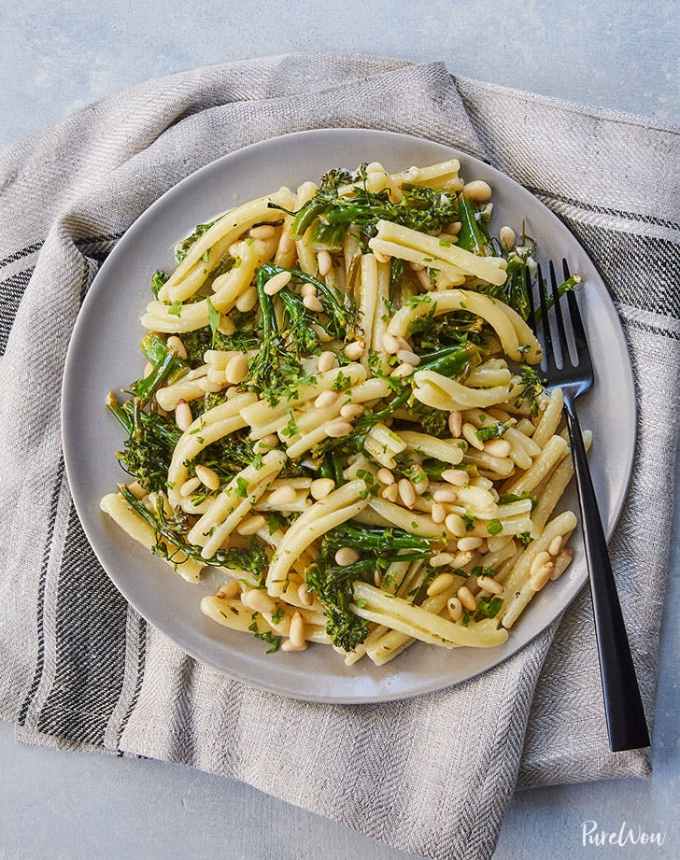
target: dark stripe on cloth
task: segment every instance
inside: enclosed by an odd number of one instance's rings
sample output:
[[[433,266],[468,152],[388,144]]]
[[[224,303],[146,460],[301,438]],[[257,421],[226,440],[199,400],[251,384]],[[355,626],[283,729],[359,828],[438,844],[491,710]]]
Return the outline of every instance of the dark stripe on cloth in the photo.
[[[32,244],[14,252],[2,259],[0,259],[0,269],[27,256],[39,250],[44,243],[44,239],[40,241]]]
[[[606,228],[583,223],[562,215],[562,219],[582,244],[598,268],[606,285],[614,299],[642,310],[680,319],[680,245],[664,239],[619,232]]]
[[[529,186],[524,186],[532,193],[538,196],[561,202],[571,206],[595,213],[602,214],[653,225],[662,226],[671,229],[680,231],[680,224],[675,222],[651,216],[589,204],[575,198],[559,194],[540,188]]]
[[[17,314],[22,297],[33,273],[33,269],[29,268],[12,275],[0,283],[0,357],[5,353],[11,329]]]
[[[125,644],[127,605],[97,560],[82,529],[75,508],[72,503],[59,578],[56,617],[56,666],[53,685],[39,716],[38,731],[74,742],[103,745],[105,730],[119,697],[123,682],[126,649]]]
[[[146,654],[146,636],[147,626],[145,620],[140,616],[138,619],[138,647],[137,676],[133,693],[129,706],[121,722],[118,737],[118,745],[119,747],[124,732],[133,711],[137,704],[141,690],[144,675]]]
[[[17,722],[23,726],[31,703],[39,686],[44,666],[44,601],[47,572],[50,558],[59,497],[64,475],[64,460],[62,455],[59,460],[48,513],[47,533],[40,570],[38,585],[36,626],[37,634],[37,655],[33,678],[29,689],[21,706]]]

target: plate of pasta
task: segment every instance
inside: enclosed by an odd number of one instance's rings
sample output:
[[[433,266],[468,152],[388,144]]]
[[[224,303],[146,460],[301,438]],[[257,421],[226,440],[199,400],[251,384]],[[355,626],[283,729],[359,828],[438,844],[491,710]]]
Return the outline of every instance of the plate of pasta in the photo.
[[[81,310],[68,353],[62,407],[64,452],[73,499],[89,541],[113,582],[142,615],[200,661],[272,691],[313,701],[365,702],[407,697],[458,683],[494,666],[531,640],[563,611],[586,581],[560,389],[545,390],[540,370],[541,346],[528,323],[529,295],[541,259],[566,257],[575,273],[559,290],[578,289],[598,378],[582,412],[605,527],[610,534],[624,503],[635,447],[635,403],[630,361],[614,307],[596,270],[572,234],[538,199],[491,166],[441,144],[387,132],[335,129],[296,133],[253,145],[203,167],[166,193],[133,224],[98,273]]]

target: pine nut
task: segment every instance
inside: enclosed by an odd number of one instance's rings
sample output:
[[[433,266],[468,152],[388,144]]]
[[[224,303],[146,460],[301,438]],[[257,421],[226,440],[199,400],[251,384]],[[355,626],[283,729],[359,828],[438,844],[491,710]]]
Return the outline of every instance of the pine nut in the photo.
[[[246,591],[242,594],[241,599],[242,603],[248,608],[256,612],[265,613],[272,613],[275,609],[275,602],[261,589],[252,588]]]
[[[284,486],[278,488],[271,492],[268,498],[268,502],[273,506],[288,504],[294,501],[296,497],[296,492],[291,486]]]
[[[416,499],[416,494],[413,486],[409,480],[405,478],[401,478],[398,483],[398,493],[403,505],[410,509],[415,505]]]
[[[305,630],[304,619],[299,611],[295,611],[291,619],[289,631],[289,638],[294,647],[301,648],[305,646]]]
[[[320,478],[313,481],[310,487],[310,493],[315,500],[320,500],[327,497],[335,488],[335,481],[329,478]]]
[[[427,597],[433,597],[446,591],[455,581],[454,576],[449,573],[442,573],[435,577],[427,589]]]
[[[461,436],[463,422],[462,419],[462,413],[459,411],[452,411],[449,415],[448,424],[452,437],[457,438]]]
[[[411,470],[411,480],[417,495],[420,496],[424,495],[429,489],[429,479],[424,471],[421,468],[419,472],[415,465]]]
[[[286,287],[291,280],[292,276],[290,272],[279,272],[267,281],[264,287],[264,291],[268,296],[273,296],[285,287]]]
[[[318,368],[319,372],[326,372],[338,366],[336,355],[330,351],[325,351],[320,354],[318,361]]]
[[[501,245],[504,250],[509,251],[515,246],[516,240],[516,235],[514,229],[506,225],[500,228],[499,235],[499,240]]]
[[[261,515],[257,514],[243,519],[236,529],[237,533],[241,535],[247,536],[255,534],[266,525],[266,519]]]
[[[464,552],[458,552],[454,557],[451,563],[451,567],[456,570],[464,567],[472,560],[473,556],[471,552],[468,551]]]
[[[415,369],[413,365],[406,363],[401,363],[396,369],[391,372],[390,376],[396,378],[405,378],[409,376],[413,373]]]
[[[466,532],[466,528],[465,523],[461,516],[454,513],[446,515],[445,524],[448,531],[456,537],[463,537]]]
[[[280,441],[276,434],[269,434],[254,443],[253,447],[256,454],[265,453],[277,447]]]
[[[342,547],[335,553],[335,562],[340,566],[347,566],[354,563],[359,560],[359,555],[352,547]]]
[[[448,565],[452,562],[453,556],[448,553],[443,552],[435,555],[431,557],[429,562],[430,566],[434,568]]]
[[[235,325],[233,321],[227,316],[222,315],[220,319],[220,322],[218,326],[219,331],[226,336],[231,336],[235,331]]]
[[[387,486],[391,485],[395,483],[395,478],[392,471],[384,467],[379,469],[376,475],[379,482]]]
[[[458,235],[462,228],[462,222],[460,221],[450,222],[446,227],[446,231],[454,235]]]
[[[305,282],[302,286],[300,292],[303,297],[310,296],[316,296],[317,294],[316,287],[312,284]]]
[[[146,489],[136,480],[126,485],[128,489],[137,499],[143,499],[147,494]]]
[[[307,649],[307,642],[304,642],[302,646],[298,646],[294,645],[291,639],[286,639],[281,646],[281,650],[285,652],[298,652],[303,651]]]
[[[432,495],[435,502],[442,503],[455,503],[458,497],[457,493],[454,489],[442,488],[434,491]]]
[[[443,480],[455,486],[462,487],[466,486],[469,482],[469,475],[464,469],[447,469],[442,472],[441,476]]]
[[[556,557],[559,553],[562,547],[563,539],[561,535],[558,535],[551,541],[548,547],[548,552],[551,556]]]
[[[354,361],[360,358],[363,354],[365,346],[363,342],[359,341],[355,341],[350,343],[345,347],[344,352],[347,358]]]
[[[398,486],[395,482],[394,484],[387,486],[382,490],[381,494],[382,498],[396,504],[399,495]]]
[[[315,600],[314,595],[309,592],[307,585],[303,581],[298,588],[298,596],[300,600],[304,606],[309,607],[313,605]]]
[[[182,400],[177,405],[175,411],[175,420],[178,428],[184,432],[186,432],[193,421],[192,413],[189,404]]]
[[[463,614],[463,609],[460,600],[456,597],[451,597],[447,602],[447,609],[450,619],[455,622],[461,619]]]
[[[482,590],[497,595],[502,594],[504,590],[503,585],[491,577],[487,576],[479,576],[477,579],[477,583]]]
[[[322,391],[314,401],[314,406],[318,408],[322,408],[330,406],[336,402],[338,398],[338,393],[334,391]]]
[[[270,225],[260,225],[249,229],[249,237],[255,239],[267,239],[272,238],[275,234],[275,228]]]
[[[382,576],[380,570],[376,567],[373,574],[373,580],[375,587],[380,588],[382,583]]]
[[[332,258],[327,250],[322,250],[318,252],[317,259],[317,263],[320,276],[326,276],[332,267]]]
[[[250,312],[255,306],[257,302],[257,290],[253,287],[248,287],[236,300],[235,305],[238,311],[245,313]]]
[[[221,598],[232,599],[241,593],[239,584],[236,580],[230,579],[219,588],[216,596]]]
[[[197,380],[197,386],[205,393],[215,393],[219,391],[224,387],[224,383],[212,382],[206,378],[202,378]]]
[[[319,299],[316,296],[308,295],[303,298],[303,305],[309,310],[313,312],[320,312],[324,309]]]
[[[397,354],[401,348],[398,339],[392,335],[386,332],[383,337],[383,347],[385,351],[389,354]]]
[[[210,490],[217,490],[220,485],[220,479],[217,473],[210,468],[203,465],[197,465],[195,469],[196,475],[203,484]]]
[[[362,415],[364,411],[364,407],[359,404],[354,404],[350,403],[343,406],[340,411],[340,416],[348,420],[352,420]]]
[[[478,549],[483,543],[483,539],[478,537],[462,537],[457,542],[457,546],[458,550],[466,552]]]
[[[404,363],[417,367],[421,362],[420,357],[415,353],[411,351],[407,350],[399,350],[397,353],[397,358],[400,362]]]
[[[503,459],[508,457],[511,452],[511,445],[507,440],[501,439],[495,439],[489,441],[484,444],[484,448],[485,452],[492,456]]]
[[[196,489],[201,486],[201,480],[197,477],[193,477],[186,481],[180,488],[179,493],[181,497],[186,498],[193,494]]]
[[[467,586],[461,586],[457,592],[457,596],[460,602],[465,609],[470,612],[474,611],[477,607],[476,600],[474,596]]]
[[[172,335],[167,340],[166,345],[167,349],[180,359],[187,359],[187,351],[181,339],[177,335]]]
[[[433,502],[431,510],[431,518],[435,524],[440,524],[444,522],[446,518],[446,510],[443,505],[437,502]]]
[[[533,571],[530,577],[529,584],[532,590],[536,592],[540,591],[548,582],[552,574],[554,567],[554,563],[550,562]]]
[[[552,563],[552,558],[548,552],[543,551],[538,553],[535,557],[531,565],[530,572],[531,577],[540,570],[541,570],[543,566],[547,564]]]
[[[466,441],[473,447],[481,451],[484,451],[484,443],[479,439],[475,426],[468,422],[464,422],[462,429],[462,434]]]
[[[248,361],[245,354],[239,353],[231,358],[227,364],[225,371],[226,380],[229,385],[237,385],[244,381],[248,374]]]
[[[324,431],[329,438],[341,438],[351,433],[353,428],[351,424],[345,421],[337,420],[325,424]]]
[[[483,180],[475,180],[464,184],[462,192],[464,197],[469,200],[479,203],[484,203],[490,201],[492,194],[492,190],[488,183]]]

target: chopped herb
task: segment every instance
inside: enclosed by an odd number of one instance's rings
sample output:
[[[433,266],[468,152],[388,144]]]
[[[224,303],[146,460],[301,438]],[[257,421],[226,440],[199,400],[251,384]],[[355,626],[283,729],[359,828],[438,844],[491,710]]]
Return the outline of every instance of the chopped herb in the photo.
[[[177,317],[181,317],[183,304],[179,301],[174,301],[168,308],[168,313]]]
[[[208,299],[207,297],[209,324],[212,336],[212,340],[211,345],[214,350],[215,348],[215,342],[220,323],[221,316],[219,311],[214,306],[209,297]]]
[[[467,531],[473,530],[476,524],[476,519],[471,515],[467,513],[463,513],[462,517],[464,521],[466,530]]]
[[[522,545],[527,546],[532,540],[531,534],[529,532],[525,532],[517,535],[517,539]]]
[[[248,484],[247,480],[241,477],[237,477],[235,491],[236,489],[236,495],[243,498],[246,498],[248,494]]]
[[[502,606],[503,600],[497,596],[482,596],[478,598],[477,609],[474,616],[474,620],[477,621],[496,617]]]
[[[487,524],[487,531],[490,535],[494,536],[500,534],[503,529],[502,523],[497,519],[491,519]]]
[[[259,632],[257,621],[257,613],[253,613],[252,620],[248,628],[255,638],[268,644],[269,646],[266,650],[266,654],[274,653],[278,651],[282,641],[282,637],[276,635],[270,630],[263,632]]]

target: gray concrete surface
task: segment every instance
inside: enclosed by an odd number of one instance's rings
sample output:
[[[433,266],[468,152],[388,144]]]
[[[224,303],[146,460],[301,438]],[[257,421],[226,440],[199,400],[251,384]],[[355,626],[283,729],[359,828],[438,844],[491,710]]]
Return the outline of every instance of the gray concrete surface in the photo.
[[[204,0],[199,5],[160,0],[139,3],[111,0],[102,6],[81,0],[0,2],[0,78],[3,108],[0,143],[8,143],[130,83],[198,65],[249,56],[297,50],[362,51],[422,60],[442,59],[457,73],[586,103],[644,114],[660,122],[680,124],[680,20],[676,2],[595,1],[585,6],[560,0],[549,2],[407,2],[403,0],[288,2],[243,0],[239,4]],[[381,860],[403,856],[318,817],[287,805],[240,784],[162,763],[54,751],[16,745],[11,727],[0,723],[0,858],[206,858],[294,860],[362,858]],[[675,545],[662,644],[652,778],[649,782],[622,781],[537,790],[517,795],[503,826],[496,857],[506,860],[575,857],[680,858],[678,715],[680,700],[678,679],[680,576],[680,516],[676,516]],[[618,831],[623,822],[645,831],[666,833],[664,846],[582,847],[582,824],[595,819],[602,830]]]

